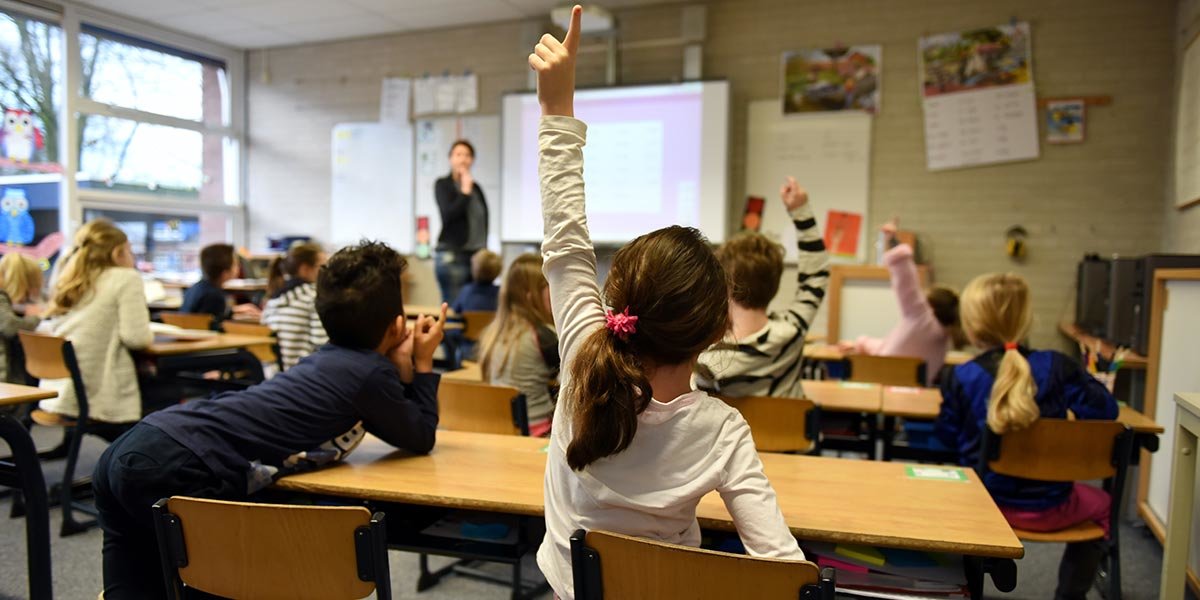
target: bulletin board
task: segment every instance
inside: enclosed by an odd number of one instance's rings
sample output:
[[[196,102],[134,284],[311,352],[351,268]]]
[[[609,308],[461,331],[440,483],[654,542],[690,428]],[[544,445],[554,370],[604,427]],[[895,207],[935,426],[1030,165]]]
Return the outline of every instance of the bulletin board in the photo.
[[[864,262],[867,255],[867,216],[869,189],[869,170],[872,116],[863,112],[849,111],[784,116],[777,98],[752,102],[749,106],[748,142],[745,189],[747,195],[766,199],[761,231],[784,245],[788,262],[795,262],[797,252],[794,228],[779,197],[779,188],[789,174],[809,191],[811,205],[821,230],[825,232],[830,210],[860,216],[853,254],[833,255],[835,262]],[[735,206],[735,213],[740,214],[743,197]]]

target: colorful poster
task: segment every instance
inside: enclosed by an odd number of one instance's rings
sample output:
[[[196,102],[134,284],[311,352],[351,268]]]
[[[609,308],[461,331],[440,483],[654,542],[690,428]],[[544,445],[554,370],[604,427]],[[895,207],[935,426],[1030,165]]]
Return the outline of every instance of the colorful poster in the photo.
[[[850,110],[859,110],[871,113],[879,112],[882,47],[878,45],[823,49],[804,49],[782,53],[783,114]]]
[[[856,257],[858,252],[859,235],[862,222],[862,215],[858,213],[831,210],[827,212],[826,227],[824,239],[827,250],[831,255],[846,257]]]
[[[961,32],[940,34],[920,38],[918,46],[918,64],[925,119],[927,169],[938,170],[1031,159],[1039,155],[1036,102],[1032,76],[1029,23],[1012,24]]]
[[[1050,101],[1046,102],[1046,138],[1048,143],[1057,144],[1079,143],[1085,140],[1085,102],[1080,99]]]

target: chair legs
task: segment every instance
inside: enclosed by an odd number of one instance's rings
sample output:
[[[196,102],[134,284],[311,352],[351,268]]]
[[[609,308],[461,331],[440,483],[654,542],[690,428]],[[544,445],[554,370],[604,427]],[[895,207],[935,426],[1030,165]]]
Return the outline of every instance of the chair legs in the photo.
[[[75,518],[75,510],[82,507],[74,499],[74,477],[81,445],[82,439],[86,431],[81,425],[70,428],[67,459],[60,488],[60,501],[63,511],[63,520],[60,532],[60,537],[65,537],[86,531],[96,524],[95,518],[81,521]]]

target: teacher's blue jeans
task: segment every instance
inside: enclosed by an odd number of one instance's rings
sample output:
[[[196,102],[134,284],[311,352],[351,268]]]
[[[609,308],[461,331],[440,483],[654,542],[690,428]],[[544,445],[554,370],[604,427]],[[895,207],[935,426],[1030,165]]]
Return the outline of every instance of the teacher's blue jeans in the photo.
[[[471,280],[470,263],[472,252],[451,250],[438,250],[435,257],[435,273],[442,295],[443,302],[452,303],[458,296],[462,287]]]

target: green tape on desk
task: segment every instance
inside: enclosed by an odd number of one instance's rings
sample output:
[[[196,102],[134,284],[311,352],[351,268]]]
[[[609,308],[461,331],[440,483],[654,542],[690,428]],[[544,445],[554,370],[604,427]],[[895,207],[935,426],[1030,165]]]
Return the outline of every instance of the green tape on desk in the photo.
[[[967,474],[960,468],[933,467],[921,466],[907,466],[906,471],[909,478],[918,479],[949,481],[968,482]]]

